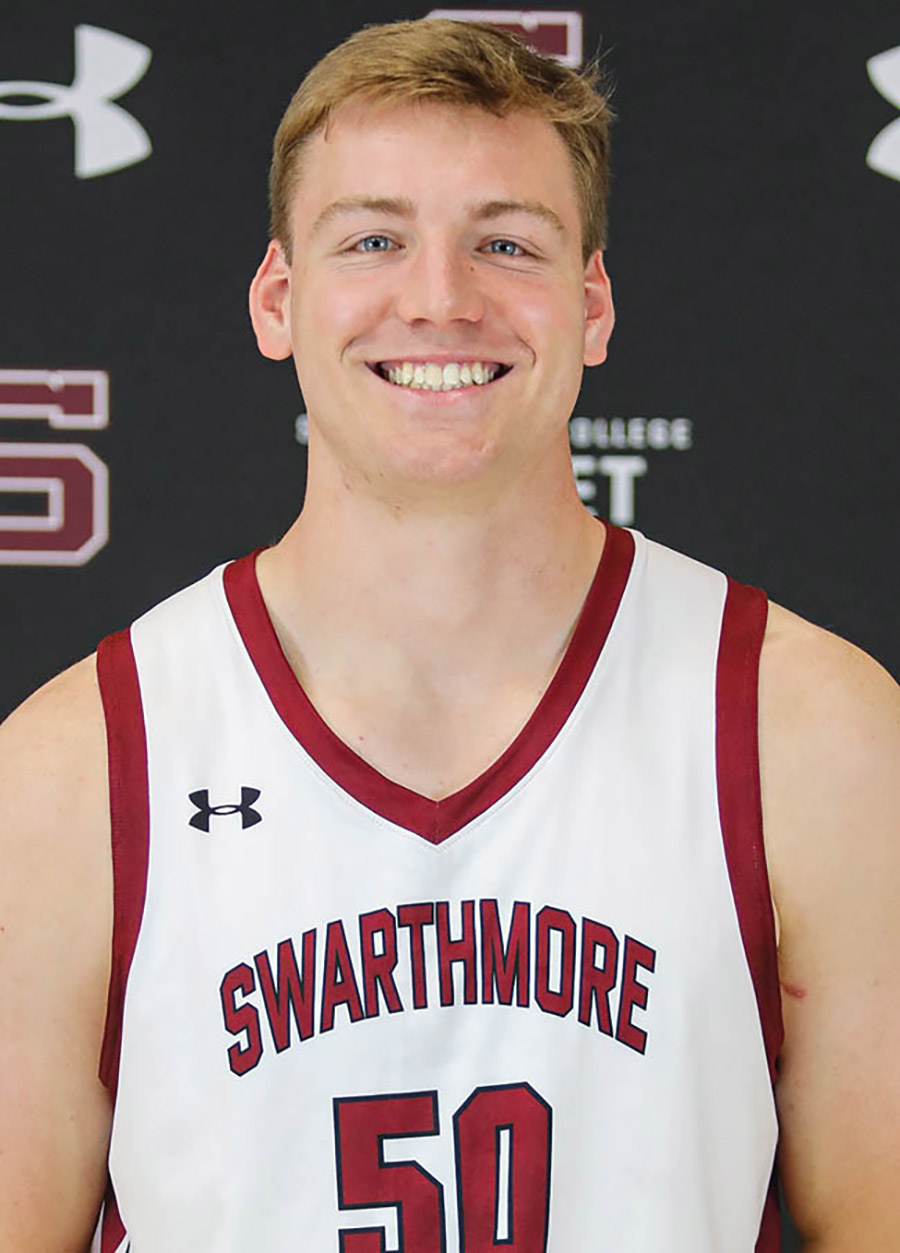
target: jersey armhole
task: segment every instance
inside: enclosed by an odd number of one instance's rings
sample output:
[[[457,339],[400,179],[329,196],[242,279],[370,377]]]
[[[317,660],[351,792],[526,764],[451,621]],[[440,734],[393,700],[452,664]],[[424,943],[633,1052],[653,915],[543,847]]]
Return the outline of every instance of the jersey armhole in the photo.
[[[113,888],[113,936],[106,1020],[98,1076],[114,1097],[118,1079],[125,991],[143,914],[149,854],[149,805],[146,737],[139,680],[129,629],[103,639],[97,650],[97,671],[107,730]]]
[[[763,591],[728,580],[717,666],[716,719],[716,760],[720,818],[726,861],[745,954],[754,987],[770,1079],[775,1083],[777,1058],[783,1039],[783,1030],[774,913],[764,847],[759,758],[758,697],[760,656],[768,615],[768,601]],[[755,1253],[780,1253],[782,1245],[776,1174],[773,1170],[764,1204]]]
[[[127,1253],[130,1247],[128,1235],[119,1213],[114,1191],[111,1180],[108,1184],[107,1194],[91,1247],[89,1253]]]
[[[774,913],[764,847],[759,760],[758,717],[759,662],[769,607],[764,592],[729,580],[724,609],[717,667],[716,753],[719,808],[726,860],[744,948],[755,991],[769,1071],[774,1084],[777,1058],[783,1037]]]

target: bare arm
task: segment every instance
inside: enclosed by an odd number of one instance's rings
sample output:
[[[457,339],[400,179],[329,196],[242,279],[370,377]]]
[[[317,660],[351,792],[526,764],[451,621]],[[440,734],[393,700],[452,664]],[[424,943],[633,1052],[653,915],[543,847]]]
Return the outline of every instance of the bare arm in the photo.
[[[900,1247],[900,837],[900,689],[876,663],[850,645],[775,608],[764,646],[761,680],[761,753],[766,841],[774,896],[781,926],[779,960],[785,1023],[785,1038],[777,1096],[781,1129],[780,1168],[790,1209],[810,1253],[895,1253]]]
[[[111,880],[104,724],[92,658],[53,680],[0,726],[0,1001],[3,1011],[0,1052],[0,1247],[22,1253],[83,1253],[89,1244],[104,1190],[110,1118],[109,1100],[97,1076],[106,1005],[111,933]]]

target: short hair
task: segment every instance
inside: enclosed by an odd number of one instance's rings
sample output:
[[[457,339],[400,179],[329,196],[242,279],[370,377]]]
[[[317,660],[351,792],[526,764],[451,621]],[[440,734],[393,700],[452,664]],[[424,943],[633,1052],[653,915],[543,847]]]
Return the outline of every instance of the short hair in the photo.
[[[501,117],[513,111],[530,111],[553,124],[571,157],[581,217],[584,260],[607,242],[609,179],[609,132],[613,114],[597,62],[578,72],[530,48],[510,34],[487,23],[425,18],[364,27],[324,56],[305,77],[284,114],[275,137],[269,176],[270,234],[290,253],[290,207],[299,176],[300,155],[306,142],[328,124],[338,107],[356,101],[395,103],[433,102],[463,107],[477,107]]]

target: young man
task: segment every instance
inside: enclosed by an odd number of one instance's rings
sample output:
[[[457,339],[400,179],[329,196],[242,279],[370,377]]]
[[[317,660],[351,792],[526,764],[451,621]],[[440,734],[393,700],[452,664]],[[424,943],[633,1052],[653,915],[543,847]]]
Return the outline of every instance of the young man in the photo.
[[[771,1181],[778,1115],[781,1172],[796,1218],[816,1253],[900,1248],[898,915],[900,698],[890,678],[858,651],[694,562],[591,518],[578,503],[566,433],[583,366],[602,363],[614,318],[603,258],[607,105],[589,83],[488,28],[424,21],[362,31],[313,70],[282,120],[272,168],[273,238],[251,290],[251,314],[262,353],[295,361],[310,418],[309,473],[305,509],[279,545],[230,565],[165,604],[30,699],[2,730],[0,949],[5,1028],[0,1041],[0,1245],[25,1253],[84,1249],[105,1193],[103,1252],[344,1250],[707,1253],[778,1249]]]

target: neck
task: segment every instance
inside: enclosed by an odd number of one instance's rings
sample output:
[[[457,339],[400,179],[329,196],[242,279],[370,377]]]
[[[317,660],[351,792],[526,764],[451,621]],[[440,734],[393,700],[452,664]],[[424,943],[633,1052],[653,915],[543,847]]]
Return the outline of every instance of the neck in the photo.
[[[344,488],[332,493],[309,491],[304,511],[281,543],[261,556],[258,566],[261,587],[284,651],[315,708],[341,739],[389,778],[435,799],[457,790],[499,757],[528,719],[559,665],[593,576],[605,533],[581,506],[571,477],[557,476],[553,492],[519,490],[474,512],[390,507]]]
[[[522,487],[474,510],[454,511],[389,504],[360,494],[320,490],[311,482],[303,512],[281,542],[260,559],[260,581],[282,639],[302,678],[308,667],[329,666],[325,654],[333,653],[332,664],[353,665],[354,658],[371,669],[381,651],[402,650],[406,666],[429,668],[429,657],[438,669],[450,671],[476,657],[514,660],[518,643],[524,655],[545,653],[539,642],[547,636],[554,652],[561,636],[567,637],[595,570],[603,538],[602,528],[585,511],[569,476],[549,491],[533,493]]]

